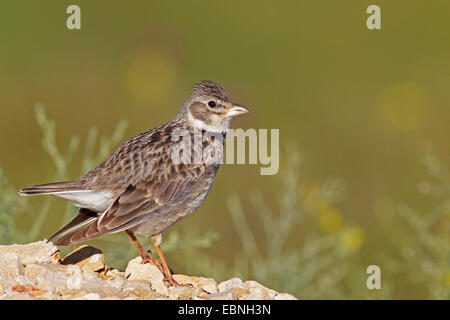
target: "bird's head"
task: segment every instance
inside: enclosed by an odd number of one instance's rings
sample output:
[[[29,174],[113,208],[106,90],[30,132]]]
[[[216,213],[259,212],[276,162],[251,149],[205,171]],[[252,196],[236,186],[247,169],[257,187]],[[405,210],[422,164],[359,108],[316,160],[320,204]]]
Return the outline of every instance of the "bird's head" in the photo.
[[[196,84],[193,89],[192,92],[184,104],[180,112],[183,116],[187,118],[195,128],[213,132],[224,132],[229,128],[231,120],[235,116],[249,112],[248,109],[240,105],[233,103],[227,93],[216,83],[208,80],[204,80]]]

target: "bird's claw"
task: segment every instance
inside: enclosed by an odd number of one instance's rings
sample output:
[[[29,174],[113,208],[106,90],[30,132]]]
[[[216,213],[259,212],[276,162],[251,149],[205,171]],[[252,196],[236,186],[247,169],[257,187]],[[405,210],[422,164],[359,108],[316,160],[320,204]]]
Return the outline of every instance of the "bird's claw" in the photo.
[[[153,265],[157,267],[161,273],[165,274],[164,271],[164,269],[161,263],[156,259],[151,256],[151,252],[147,252],[147,254],[146,255],[141,257],[142,261],[141,260],[141,264],[145,264],[148,263]]]
[[[164,281],[168,283],[169,286],[180,287],[186,286],[185,285],[178,283],[175,279],[174,280],[172,275],[169,275],[165,274],[164,279]]]

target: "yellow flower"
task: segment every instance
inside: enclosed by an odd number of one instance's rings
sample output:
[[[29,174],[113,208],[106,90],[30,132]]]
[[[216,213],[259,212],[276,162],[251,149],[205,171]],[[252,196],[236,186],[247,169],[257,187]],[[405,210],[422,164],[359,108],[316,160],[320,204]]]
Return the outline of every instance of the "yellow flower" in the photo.
[[[305,205],[315,213],[318,212],[322,212],[328,209],[330,205],[330,203],[325,201],[317,201],[317,197],[319,192],[319,186],[317,185],[313,185],[309,190],[305,190],[305,188],[301,186],[299,193],[299,202],[302,202],[304,200]]]
[[[333,233],[338,231],[342,229],[343,223],[343,217],[340,211],[332,207],[331,207],[327,210],[323,211],[320,216],[320,224],[323,230],[327,232]]]
[[[341,238],[341,244],[345,247],[351,249],[358,249],[362,246],[365,241],[365,233],[363,229],[361,227],[357,226],[358,227],[354,227],[350,228],[344,232]]]

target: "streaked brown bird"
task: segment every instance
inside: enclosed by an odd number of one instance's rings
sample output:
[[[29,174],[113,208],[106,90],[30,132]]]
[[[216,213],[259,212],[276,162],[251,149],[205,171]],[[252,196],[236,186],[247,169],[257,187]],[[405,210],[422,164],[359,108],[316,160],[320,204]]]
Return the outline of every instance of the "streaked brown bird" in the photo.
[[[225,91],[217,84],[211,81],[205,80],[196,84],[173,120],[150,130],[134,136],[117,149],[107,160],[75,181],[53,183],[24,188],[20,190],[20,195],[52,195],[73,201],[80,209],[73,220],[48,239],[57,245],[66,246],[108,234],[124,231],[128,234],[136,245],[141,255],[143,264],[147,262],[155,265],[164,273],[166,281],[171,285],[178,285],[172,275],[160,247],[162,239],[161,233],[178,220],[195,211],[205,199],[211,187],[223,157],[223,138],[229,128],[232,117],[248,112],[245,107],[233,103]],[[151,252],[145,252],[134,234],[150,236],[162,263],[151,256]],[[199,134],[201,142],[196,144]]]

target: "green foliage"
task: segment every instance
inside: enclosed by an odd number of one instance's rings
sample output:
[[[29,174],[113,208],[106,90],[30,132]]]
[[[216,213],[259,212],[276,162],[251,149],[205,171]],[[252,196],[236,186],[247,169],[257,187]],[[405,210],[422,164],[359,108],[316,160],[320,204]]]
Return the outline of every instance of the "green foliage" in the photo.
[[[237,195],[231,195],[226,201],[238,239],[233,245],[237,248],[235,256],[214,260],[204,253],[197,253],[196,258],[187,261],[187,268],[197,274],[209,275],[219,279],[227,279],[231,277],[240,277],[244,279],[254,279],[269,287],[279,291],[292,293],[302,299],[319,298],[337,298],[360,297],[366,290],[365,283],[366,277],[359,262],[352,259],[364,243],[364,231],[353,222],[344,220],[342,215],[334,204],[343,199],[345,186],[340,179],[329,179],[320,184],[309,185],[301,182],[300,168],[301,158],[294,148],[290,148],[287,158],[287,162],[282,174],[282,189],[276,194],[278,207],[272,211],[260,191],[253,191],[250,195],[251,210],[246,210]],[[358,291],[348,292],[355,283],[361,284]],[[337,227],[329,230],[330,218],[332,223],[337,221]]]
[[[15,214],[19,211],[23,211],[23,203],[19,202],[17,193],[0,168],[0,243],[12,243],[18,235],[24,236],[15,223]]]
[[[37,210],[31,207],[27,198],[22,198],[18,195],[17,190],[8,180],[0,169],[1,188],[0,191],[0,227],[3,232],[0,233],[0,243],[24,243],[38,240],[42,232],[42,228],[49,215],[54,197],[43,197]],[[35,116],[43,134],[41,142],[44,149],[50,157],[55,167],[56,171],[50,181],[60,181],[68,179],[68,171],[72,160],[79,148],[80,142],[80,138],[76,135],[71,138],[67,150],[63,153],[58,147],[56,141],[56,130],[55,123],[52,119],[48,119],[42,104],[37,104],[35,108]],[[98,132],[96,128],[92,128],[89,132],[84,153],[82,169],[82,174],[99,159],[109,154],[114,146],[122,139],[127,126],[126,122],[122,121],[117,125],[111,138],[104,137],[101,139],[99,149],[95,156],[93,150],[97,140]],[[28,230],[23,230],[19,225],[18,221],[25,216],[28,216],[33,222]],[[68,202],[63,223],[65,223],[74,215],[74,208]]]
[[[383,255],[379,253],[384,259],[391,275],[389,281],[396,282],[398,286],[402,285],[396,279],[406,276],[410,285],[426,288],[426,298],[435,299],[449,299],[450,294],[450,177],[448,169],[444,167],[430,144],[426,144],[422,161],[428,173],[433,180],[419,183],[418,188],[420,192],[437,198],[440,202],[431,209],[421,212],[403,204],[395,208],[390,209],[395,215],[390,223],[382,222],[386,230],[386,234],[389,238],[394,248],[392,255]],[[385,217],[389,212],[380,212],[380,217]],[[390,211],[386,205],[383,210]]]
[[[356,266],[349,259],[361,246],[363,240],[355,227],[350,224],[331,232],[326,231],[327,221],[319,218],[333,211],[338,217],[342,215],[332,205],[343,198],[344,184],[339,179],[330,179],[318,185],[306,186],[301,184],[299,171],[301,160],[299,153],[291,148],[288,154],[286,168],[282,176],[283,189],[277,195],[278,207],[274,213],[265,202],[262,194],[255,190],[250,196],[254,214],[245,213],[238,197],[234,195],[228,199],[228,207],[236,230],[243,247],[243,254],[238,256],[235,261],[234,271],[245,278],[254,278],[266,285],[281,291],[293,293],[302,298],[346,298],[344,280]],[[264,233],[263,242],[256,241],[255,234],[260,225]],[[250,218],[258,223],[250,225],[246,220]],[[355,236],[349,242],[344,240],[350,235]],[[299,240],[299,234],[303,234],[303,239]],[[295,236],[296,242],[292,241]]]

